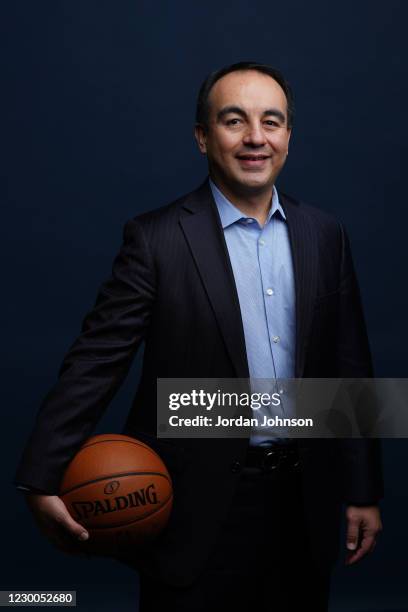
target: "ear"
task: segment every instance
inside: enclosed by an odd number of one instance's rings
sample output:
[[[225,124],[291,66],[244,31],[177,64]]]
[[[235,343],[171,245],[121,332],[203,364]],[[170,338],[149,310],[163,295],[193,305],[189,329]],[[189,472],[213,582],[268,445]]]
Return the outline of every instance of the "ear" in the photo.
[[[206,132],[204,128],[201,124],[197,124],[196,123],[194,132],[195,134],[195,138],[197,142],[199,149],[202,154],[206,154],[207,152],[207,147],[206,143],[207,141]]]

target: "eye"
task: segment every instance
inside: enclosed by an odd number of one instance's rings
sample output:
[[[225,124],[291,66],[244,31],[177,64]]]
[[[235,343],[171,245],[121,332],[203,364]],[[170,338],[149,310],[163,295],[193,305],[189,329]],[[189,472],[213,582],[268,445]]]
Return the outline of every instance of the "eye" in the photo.
[[[280,127],[279,123],[273,120],[266,120],[265,123],[268,127]]]
[[[226,121],[226,125],[229,125],[234,126],[239,124],[240,122],[241,124],[241,119],[237,118],[233,118]]]

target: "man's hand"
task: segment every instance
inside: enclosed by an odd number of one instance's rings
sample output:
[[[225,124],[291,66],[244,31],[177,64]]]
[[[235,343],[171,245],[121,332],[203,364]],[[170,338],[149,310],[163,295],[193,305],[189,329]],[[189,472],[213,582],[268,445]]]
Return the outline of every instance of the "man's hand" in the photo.
[[[72,554],[84,555],[80,543],[88,540],[89,534],[85,528],[74,520],[69,513],[63,501],[57,496],[28,493],[26,495],[27,503],[35,518],[40,529],[53,544],[65,552]]]
[[[346,509],[347,528],[346,545],[349,552],[345,562],[346,565],[350,565],[358,561],[366,555],[374,550],[376,543],[376,536],[382,531],[382,524],[378,505],[361,507],[349,505]]]

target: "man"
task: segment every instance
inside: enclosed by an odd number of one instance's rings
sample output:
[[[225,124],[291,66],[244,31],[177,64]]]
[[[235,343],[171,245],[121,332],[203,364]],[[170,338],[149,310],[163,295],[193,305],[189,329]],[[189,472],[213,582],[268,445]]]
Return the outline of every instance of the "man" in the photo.
[[[69,517],[57,491],[64,468],[91,431],[124,378],[140,342],[145,341],[143,373],[124,432],[148,442],[163,457],[173,477],[175,505],[166,531],[141,559],[135,550],[127,560],[141,571],[141,610],[171,610],[248,609],[249,605],[263,604],[272,610],[327,609],[330,571],[337,557],[341,505],[346,502],[348,564],[355,563],[373,549],[381,524],[378,503],[383,494],[378,443],[372,440],[279,440],[266,430],[252,430],[249,444],[247,439],[157,439],[156,434],[156,378],[217,378],[368,377],[373,374],[357,284],[346,234],[340,224],[325,213],[296,201],[276,189],[275,181],[287,158],[293,119],[292,92],[281,74],[269,66],[240,62],[208,76],[200,91],[197,108],[196,139],[201,152],[207,156],[210,178],[200,188],[164,208],[138,216],[126,223],[123,245],[113,265],[112,276],[101,286],[94,308],[85,318],[82,332],[65,357],[57,384],[46,398],[17,473],[17,482],[31,489],[28,502],[47,535],[61,547],[76,550],[75,539],[87,539],[86,530]]]

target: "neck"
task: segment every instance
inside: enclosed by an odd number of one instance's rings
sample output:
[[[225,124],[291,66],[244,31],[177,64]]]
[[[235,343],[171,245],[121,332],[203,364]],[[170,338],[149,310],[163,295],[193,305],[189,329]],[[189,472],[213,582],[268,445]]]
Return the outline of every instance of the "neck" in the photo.
[[[246,215],[255,218],[262,226],[265,223],[271,206],[273,189],[273,185],[261,190],[257,191],[253,189],[249,189],[245,192],[240,185],[239,190],[219,180],[217,177],[211,176],[211,179],[227,199],[235,206]]]

